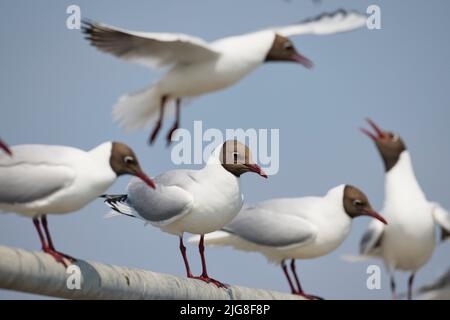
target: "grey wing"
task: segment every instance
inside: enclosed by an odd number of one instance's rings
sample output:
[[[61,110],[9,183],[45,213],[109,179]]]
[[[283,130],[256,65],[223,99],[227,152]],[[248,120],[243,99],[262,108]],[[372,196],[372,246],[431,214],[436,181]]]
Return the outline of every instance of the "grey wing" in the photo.
[[[85,20],[83,30],[91,44],[101,51],[112,54],[120,58],[152,67],[160,67],[178,63],[188,63],[215,58],[219,55],[215,50],[209,47],[208,43],[199,38],[183,34],[161,33],[138,32],[130,31],[114,27],[99,23],[92,23]]]
[[[384,225],[377,220],[373,220],[370,224],[367,230],[364,234],[360,242],[360,254],[365,255],[377,255],[379,252],[382,240],[384,229]]]
[[[293,245],[302,245],[307,243],[315,238],[317,233],[316,227],[306,220],[298,216],[281,213],[269,210],[259,207],[248,207],[243,209],[233,221],[223,229],[250,242],[260,245],[274,247],[285,247]]]
[[[13,204],[28,203],[39,200],[42,200],[72,183],[75,179],[75,175],[72,169],[66,166],[41,163],[33,163],[19,162],[15,164],[13,162],[9,165],[0,165],[0,204]]]
[[[157,177],[154,179],[157,185],[156,189],[151,189],[139,179],[133,178],[127,188],[128,198],[128,204],[137,212],[139,216],[155,225],[161,226],[166,225],[182,217],[190,211],[194,203],[194,200],[191,194],[181,187],[177,185],[165,185],[161,183],[161,179]]]

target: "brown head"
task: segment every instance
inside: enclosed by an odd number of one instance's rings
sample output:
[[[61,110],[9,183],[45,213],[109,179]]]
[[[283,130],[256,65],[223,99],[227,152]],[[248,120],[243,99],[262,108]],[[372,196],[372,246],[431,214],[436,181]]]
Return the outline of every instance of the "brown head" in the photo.
[[[9,156],[12,156],[12,152],[6,143],[4,142],[0,139],[0,148],[6,152]]]
[[[292,42],[287,38],[276,33],[272,46],[266,56],[265,62],[275,61],[294,62],[302,64],[305,67],[309,69],[313,67],[313,62],[304,56],[298,53]]]
[[[228,171],[237,177],[239,177],[243,174],[247,172],[254,172],[258,174],[263,177],[267,178],[267,174],[256,164],[254,163],[250,149],[245,145],[241,143],[236,140],[227,140],[222,146],[220,157],[220,161],[223,167]]]
[[[373,133],[366,129],[362,128],[361,127],[361,131],[370,137],[375,143],[380,153],[385,165],[386,173],[395,166],[399,159],[401,153],[406,150],[406,146],[400,136],[391,132],[381,130],[371,119],[366,119],[375,132]]]
[[[375,211],[372,208],[366,195],[362,191],[357,188],[350,185],[346,185],[344,189],[344,193],[343,202],[345,212],[352,218],[363,216],[369,216],[378,220],[385,224],[387,224],[386,220],[380,215]]]
[[[110,165],[112,169],[116,174],[118,176],[129,174],[137,177],[144,181],[148,186],[154,189],[155,185],[153,181],[143,172],[140,166],[137,158],[135,154],[131,148],[126,145],[122,143],[117,142],[113,142],[112,147],[110,159]]]

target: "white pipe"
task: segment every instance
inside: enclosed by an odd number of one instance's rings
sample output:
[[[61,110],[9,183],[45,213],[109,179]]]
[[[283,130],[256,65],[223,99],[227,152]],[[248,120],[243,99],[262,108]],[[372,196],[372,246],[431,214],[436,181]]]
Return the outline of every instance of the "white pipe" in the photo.
[[[79,260],[74,265],[79,268],[73,267],[66,270],[63,265],[58,263],[50,256],[42,252],[29,252],[24,250],[0,246],[0,288],[23,292],[68,299],[174,299],[199,300],[203,299],[222,300],[295,299],[303,299],[290,294],[235,286],[231,286],[227,289],[218,288],[211,284],[207,284],[197,280],[188,279],[154,272]],[[81,281],[77,282],[77,272],[81,270]],[[69,287],[77,287],[78,282],[81,289],[69,289]]]

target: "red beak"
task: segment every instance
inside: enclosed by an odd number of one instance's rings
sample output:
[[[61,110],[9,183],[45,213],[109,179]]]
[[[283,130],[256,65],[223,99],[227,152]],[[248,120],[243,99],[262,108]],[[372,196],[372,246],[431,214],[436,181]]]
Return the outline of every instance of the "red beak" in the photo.
[[[375,132],[375,134],[364,128],[360,128],[361,131],[365,134],[369,136],[372,140],[376,141],[384,136],[384,133],[371,119],[367,118],[366,120],[373,129]]]
[[[314,68],[314,64],[311,60],[304,56],[298,53],[296,53],[291,57],[292,61],[302,64],[305,68],[310,69]]]
[[[156,186],[153,180],[149,178],[146,174],[141,171],[138,172],[137,171],[135,175],[147,184],[150,188],[155,189],[156,187]]]
[[[268,176],[258,165],[254,164],[246,164],[246,167],[251,171],[256,173],[265,178],[268,178]]]
[[[387,222],[381,215],[374,211],[369,209],[364,209],[364,215],[365,215],[369,216],[378,220],[384,224],[386,225],[388,224]]]
[[[4,143],[0,138],[0,148],[4,150],[8,155],[12,156],[12,152],[6,143]]]

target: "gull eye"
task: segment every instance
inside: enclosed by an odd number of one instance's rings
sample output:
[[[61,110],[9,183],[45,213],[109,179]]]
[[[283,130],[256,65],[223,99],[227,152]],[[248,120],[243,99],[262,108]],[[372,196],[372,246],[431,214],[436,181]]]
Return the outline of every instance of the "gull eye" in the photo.
[[[124,158],[124,162],[127,164],[131,164],[135,162],[135,159],[131,156],[125,156]]]
[[[293,44],[290,42],[285,42],[283,45],[284,49],[289,50],[293,49]]]
[[[354,199],[352,203],[353,205],[354,206],[359,206],[363,205],[363,202],[361,200],[355,199],[355,201]]]

